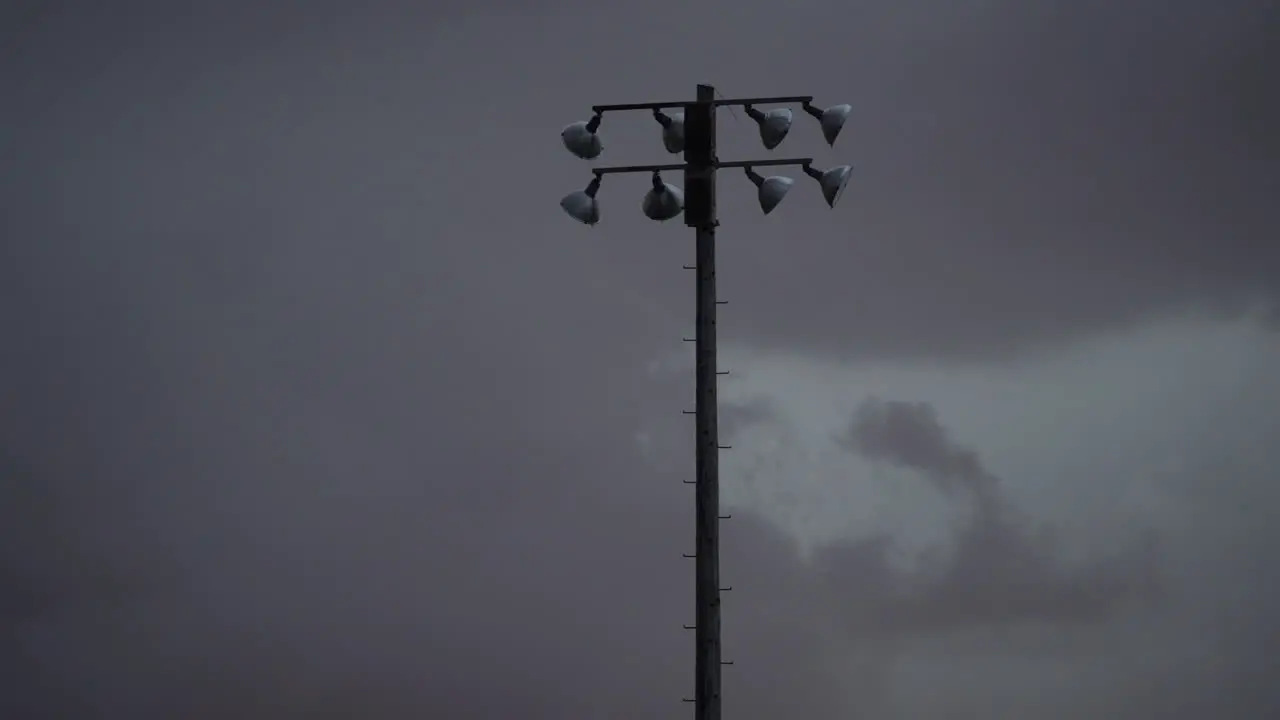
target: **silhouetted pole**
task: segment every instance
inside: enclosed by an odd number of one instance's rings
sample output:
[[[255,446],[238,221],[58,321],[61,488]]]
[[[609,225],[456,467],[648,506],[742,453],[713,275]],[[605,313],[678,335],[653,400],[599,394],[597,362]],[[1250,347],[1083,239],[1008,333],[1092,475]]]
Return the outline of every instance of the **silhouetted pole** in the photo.
[[[719,574],[719,496],[716,301],[716,114],[713,86],[698,84],[695,103],[686,108],[685,129],[686,134],[685,161],[686,224],[696,229],[695,266],[696,281],[695,388],[696,449],[695,454],[696,615],[695,624],[695,720],[721,720],[721,618]]]
[[[594,178],[585,190],[571,193],[560,202],[563,209],[574,219],[592,226],[600,219],[595,197],[604,174],[653,173],[654,192],[662,192],[661,172],[683,170],[685,183],[683,210],[686,224],[696,230],[695,265],[696,284],[695,347],[695,409],[696,423],[695,480],[684,482],[696,484],[695,552],[691,555],[695,560],[695,624],[684,626],[695,631],[695,696],[684,700],[695,704],[695,720],[721,720],[721,665],[731,664],[721,660],[721,592],[719,566],[719,519],[719,477],[719,446],[717,378],[724,373],[717,371],[716,290],[715,236],[718,223],[716,207],[716,172],[723,168],[742,168],[759,189],[762,208],[766,214],[782,199],[777,193],[767,208],[766,179],[753,171],[753,167],[793,165],[802,167],[807,175],[819,181],[831,206],[849,172],[848,165],[836,169],[838,186],[828,187],[827,175],[811,168],[812,158],[788,158],[721,162],[716,156],[716,108],[742,106],[760,125],[764,141],[766,116],[753,109],[753,105],[799,103],[806,112],[823,122],[824,135],[831,144],[850,108],[846,105],[823,111],[811,106],[812,96],[782,96],[715,100],[715,88],[699,83],[695,101],[625,103],[593,106],[593,120],[571,124],[561,133],[567,148],[578,157],[590,160],[600,155],[601,145],[595,134],[605,112],[651,110],[666,131],[676,121],[661,112],[665,108],[683,108],[684,163],[603,167],[592,168]],[[775,148],[791,125],[789,114],[785,126],[765,148]],[[662,221],[673,218],[680,208],[671,206],[676,211],[663,217],[650,214],[651,219]],[[679,153],[678,145],[670,143],[667,150]],[[827,118],[834,111],[839,117]]]

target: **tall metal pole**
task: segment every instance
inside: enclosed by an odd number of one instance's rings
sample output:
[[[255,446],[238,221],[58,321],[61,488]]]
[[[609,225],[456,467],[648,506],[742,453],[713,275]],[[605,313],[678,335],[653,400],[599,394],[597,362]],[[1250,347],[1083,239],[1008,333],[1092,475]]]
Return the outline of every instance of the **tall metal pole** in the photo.
[[[716,299],[715,231],[717,225],[716,202],[716,112],[713,86],[698,84],[697,102],[686,109],[685,187],[686,197],[686,223],[695,228],[696,317],[695,354],[696,477],[695,530],[696,535],[695,720],[721,720],[721,636],[718,521],[719,513]]]
[[[605,112],[651,110],[665,130],[673,120],[660,111],[674,107],[684,109],[684,164],[631,165],[593,168],[594,178],[584,191],[573,192],[561,201],[562,208],[574,219],[593,226],[600,218],[594,199],[604,174],[654,172],[655,187],[660,187],[658,172],[683,170],[685,183],[683,212],[687,225],[695,229],[696,312],[695,355],[696,474],[695,543],[696,580],[695,585],[696,625],[684,627],[695,630],[695,698],[683,700],[695,703],[695,720],[721,720],[721,669],[722,663],[720,597],[719,570],[719,519],[719,479],[719,442],[718,435],[717,362],[715,233],[718,222],[716,206],[716,170],[723,168],[743,168],[759,188],[764,180],[751,167],[792,165],[803,167],[806,174],[825,183],[826,175],[811,169],[812,158],[786,158],[720,162],[716,155],[716,108],[720,106],[746,106],[772,104],[799,103],[810,114],[821,120],[828,143],[832,142],[850,108],[846,104],[822,111],[812,107],[813,96],[780,96],[715,100],[714,86],[697,84],[696,101],[652,102],[593,105],[594,119],[569,125],[561,133],[566,148],[582,159],[594,159],[602,149],[594,135]],[[846,180],[849,167],[841,165],[838,170]]]

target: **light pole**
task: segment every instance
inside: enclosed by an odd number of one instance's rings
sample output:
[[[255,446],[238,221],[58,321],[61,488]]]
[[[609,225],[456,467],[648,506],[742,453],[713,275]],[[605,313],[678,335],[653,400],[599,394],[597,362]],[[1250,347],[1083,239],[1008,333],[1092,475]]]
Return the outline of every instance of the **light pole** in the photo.
[[[695,228],[696,311],[695,316],[695,408],[696,424],[695,479],[696,502],[695,587],[695,697],[695,720],[721,720],[721,644],[719,558],[719,451],[717,407],[717,369],[715,231],[718,224],[716,206],[716,170],[723,168],[742,168],[757,188],[760,206],[766,215],[780,203],[794,182],[783,176],[762,177],[753,167],[797,165],[818,182],[828,205],[833,208],[848,182],[851,169],[846,165],[819,172],[812,167],[812,158],[720,162],[716,155],[716,107],[742,106],[759,127],[763,145],[771,150],[779,145],[790,131],[792,111],[783,107],[761,112],[754,106],[800,103],[804,111],[819,120],[825,140],[832,146],[852,109],[844,104],[821,110],[812,105],[812,96],[788,96],[716,100],[713,86],[698,84],[696,101],[595,105],[593,119],[568,125],[562,132],[563,145],[576,156],[591,161],[604,150],[598,132],[604,112],[651,110],[661,127],[663,144],[671,154],[684,153],[684,164],[622,166],[593,168],[593,179],[586,189],[565,196],[560,205],[572,218],[592,226],[601,219],[596,196],[605,174],[652,172],[653,185],[643,198],[642,211],[652,220],[667,221],[683,212],[686,225]],[[661,180],[661,172],[683,170],[685,187],[683,191]],[[667,114],[663,110],[675,108],[683,112]]]

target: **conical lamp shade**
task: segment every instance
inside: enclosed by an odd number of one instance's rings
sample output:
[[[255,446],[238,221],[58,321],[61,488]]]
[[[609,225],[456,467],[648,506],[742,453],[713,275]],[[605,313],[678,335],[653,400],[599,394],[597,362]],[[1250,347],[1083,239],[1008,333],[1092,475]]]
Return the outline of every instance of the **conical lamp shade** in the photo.
[[[845,165],[829,169],[823,173],[819,181],[822,193],[829,206],[833,208],[847,187],[851,172],[851,166]]]
[[[642,212],[650,219],[661,222],[669,220],[679,215],[684,210],[684,199],[682,190],[668,183],[662,183],[662,190],[650,189],[645,195],[642,202]]]
[[[851,106],[847,104],[841,104],[826,109],[822,113],[820,124],[824,138],[830,146],[834,146],[836,140],[852,110]]]
[[[780,204],[794,184],[794,179],[783,176],[770,176],[763,180],[758,189],[758,197],[760,206],[764,214],[768,214]]]
[[[568,151],[579,158],[589,160],[594,159],[602,153],[602,143],[598,134],[588,129],[588,121],[579,121],[566,126],[562,131],[562,142]]]
[[[572,218],[584,224],[591,226],[597,224],[600,218],[598,200],[584,191],[580,190],[566,195],[560,202],[562,209]]]
[[[777,108],[765,112],[758,122],[761,140],[764,147],[768,150],[772,150],[779,146],[786,137],[791,127],[793,120],[793,114],[791,110],[786,108]]]
[[[669,116],[671,121],[669,124],[662,128],[662,137],[664,146],[670,154],[678,154],[684,151],[685,144],[684,117],[683,113],[673,113]]]

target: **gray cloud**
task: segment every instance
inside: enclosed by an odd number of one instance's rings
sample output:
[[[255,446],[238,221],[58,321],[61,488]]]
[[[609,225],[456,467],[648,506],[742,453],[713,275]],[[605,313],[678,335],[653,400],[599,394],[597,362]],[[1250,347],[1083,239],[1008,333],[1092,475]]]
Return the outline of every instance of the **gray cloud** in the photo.
[[[1030,621],[1056,623],[1102,620],[1133,605],[1133,601],[1153,597],[1159,582],[1156,536],[1146,533],[1137,544],[1106,560],[1075,566],[1059,557],[1049,534],[1038,530],[1019,517],[1012,501],[1001,492],[999,480],[985,467],[978,453],[953,441],[931,405],[927,403],[870,398],[858,407],[843,443],[862,457],[915,471],[953,497],[961,497],[972,505],[970,515],[956,531],[952,547],[926,564],[922,581],[905,603],[895,597],[892,614],[908,616],[900,622],[917,630]]]
[[[885,462],[917,471],[949,493],[962,491],[984,499],[991,491],[990,484],[996,480],[985,468],[975,450],[956,445],[951,439],[932,406],[924,402],[886,401],[872,398],[860,405],[851,424],[848,435],[843,439],[854,451],[870,460]]]
[[[800,220],[806,228],[784,231],[796,241],[760,243],[756,260],[769,274],[748,293],[743,332],[784,345],[864,355],[1001,355],[1021,347],[1123,325],[1149,316],[1197,309],[1236,313],[1257,301],[1275,301],[1280,257],[1263,238],[1273,236],[1280,223],[1265,198],[1277,188],[1276,165],[1280,149],[1264,129],[1280,119],[1275,93],[1263,79],[1274,60],[1275,5],[1249,1],[1216,6],[1212,14],[1196,3],[1053,3],[958,5],[944,13],[933,4],[865,7],[849,24],[859,39],[847,61],[826,60],[847,69],[847,79],[831,86],[856,100],[860,111],[846,151],[858,170],[841,220]]]
[[[708,39],[695,38],[650,5],[360,3],[66,3],[4,26],[0,274],[0,398],[6,469],[0,480],[6,546],[0,557],[4,605],[0,668],[20,682],[0,699],[0,716],[25,718],[384,717],[653,717],[679,711],[690,682],[691,571],[682,561],[693,522],[677,454],[651,462],[632,451],[634,433],[689,406],[686,386],[643,378],[646,361],[676,348],[689,323],[688,239],[637,221],[627,180],[608,183],[605,226],[584,235],[557,216],[557,195],[584,183],[585,167],[562,156],[554,133],[592,103],[687,94],[686,62],[728,94],[799,90],[857,103],[859,115],[840,151],[861,173],[841,212],[817,215],[819,200],[797,193],[771,226],[747,216],[749,195],[725,182],[725,338],[843,356],[971,356],[1080,333],[1202,300],[1228,303],[1273,291],[1270,206],[1258,202],[1273,182],[1272,95],[1262,91],[1270,9],[1236,1],[1201,19],[1191,3],[1151,16],[1082,3],[940,11],[936,4],[796,5],[785,15],[745,4],[680,7],[680,17],[707,24],[732,11]],[[769,523],[742,513],[727,529],[729,700],[736,717],[842,717],[890,708],[890,641],[1017,615],[1062,619],[1046,587],[1083,617],[1104,617],[1118,591],[1106,564],[1069,574],[1019,530],[973,524],[927,586],[913,586],[887,562],[885,539],[839,544],[809,562]],[[990,565],[1021,551],[1037,590],[995,616]],[[610,158],[655,157],[653,137],[610,120]],[[1199,690],[1210,704],[1243,685],[1224,681]],[[1160,688],[1134,693],[1139,710],[1156,706]]]
[[[719,431],[726,437],[733,437],[738,435],[749,428],[776,418],[776,413],[767,401],[758,398],[743,402],[726,402],[722,400],[718,412]]]
[[[264,183],[295,185],[295,173],[307,173],[312,201],[305,209],[276,204],[270,215],[305,233],[323,195],[345,198],[339,207],[382,207],[377,220],[326,218],[357,233],[408,221],[411,206],[429,207],[439,236],[467,236],[472,217],[488,216],[491,232],[536,235],[512,258],[536,273],[527,254],[574,229],[555,216],[557,195],[585,183],[584,168],[557,149],[553,132],[597,101],[685,95],[691,82],[676,82],[689,63],[731,95],[804,84],[825,101],[851,100],[858,111],[832,162],[847,159],[859,168],[845,208],[823,212],[809,187],[766,223],[755,218],[746,189],[726,180],[724,292],[735,302],[726,322],[735,336],[758,344],[848,355],[993,356],[1161,314],[1199,309],[1234,313],[1275,297],[1274,209],[1277,105],[1264,71],[1272,65],[1274,6],[1266,2],[1161,3],[1144,0],[1125,3],[963,3],[945,11],[928,2],[871,3],[836,11],[819,3],[801,3],[782,18],[740,10],[734,27],[693,43],[652,8],[613,12],[567,2],[484,17],[476,5],[415,10],[388,1],[351,16],[334,4],[278,2],[196,13],[181,4],[71,10],[22,25],[8,79],[23,111],[12,119],[16,167],[30,168],[9,221],[33,231],[47,221],[48,203],[93,178],[114,177],[121,202],[165,176],[148,224],[172,229],[200,191],[218,187],[221,208],[257,228],[249,213]],[[617,179],[605,190],[607,241],[590,252],[616,294],[636,298],[666,321],[685,315],[678,275],[653,272],[654,262],[669,262],[638,221],[624,220],[634,186]],[[607,124],[610,163],[659,154],[645,120],[618,117]],[[486,62],[489,38],[523,24],[543,28],[520,41],[521,69]],[[474,189],[497,158],[512,168],[503,178],[508,221],[486,212],[493,199]],[[744,126],[726,117],[726,154],[761,154]],[[819,152],[811,125],[799,125],[788,152]],[[448,63],[467,67],[468,81],[430,70]],[[80,135],[55,155],[45,148],[67,134]],[[718,17],[710,5],[687,18],[695,23]],[[184,38],[174,45],[140,42],[151,37]],[[636,31],[624,39],[611,30],[624,24]],[[648,52],[660,36],[667,51]],[[415,22],[432,40],[414,38]]]

